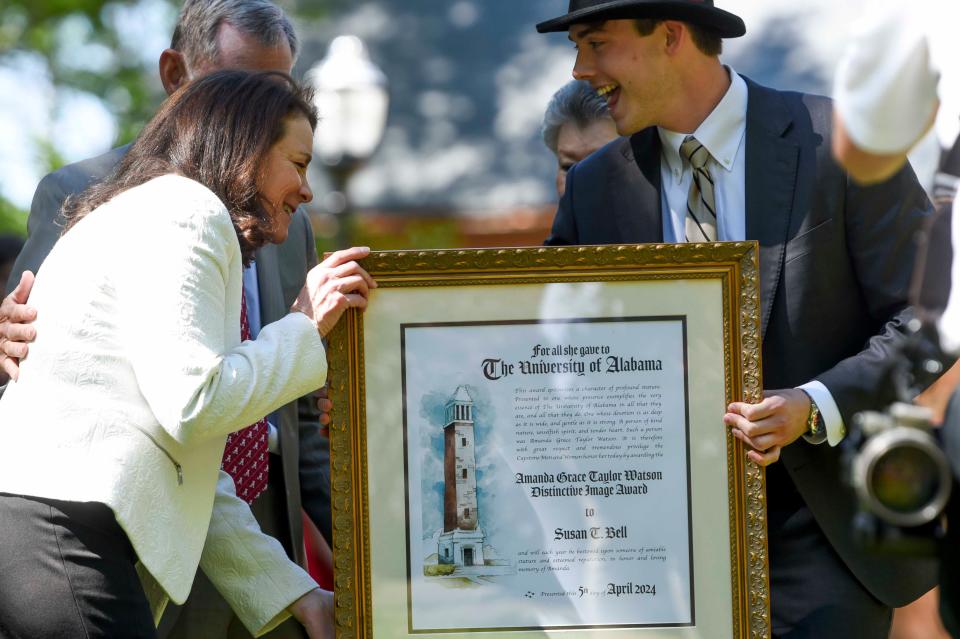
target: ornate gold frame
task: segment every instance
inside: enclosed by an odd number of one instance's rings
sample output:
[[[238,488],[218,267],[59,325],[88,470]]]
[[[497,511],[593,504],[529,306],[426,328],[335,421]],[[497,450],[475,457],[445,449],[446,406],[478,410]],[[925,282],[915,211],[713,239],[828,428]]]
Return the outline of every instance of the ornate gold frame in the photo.
[[[717,278],[722,282],[724,305],[723,329],[725,340],[726,398],[755,402],[762,398],[758,248],[756,242],[731,243],[624,245],[495,249],[375,252],[362,262],[381,288],[527,284],[536,283]],[[336,409],[330,428],[337,636],[341,639],[373,639],[368,499],[363,334],[363,314],[351,310],[330,335],[330,393]],[[730,519],[733,637],[737,639],[762,639],[770,637],[769,590],[764,471],[745,458],[742,443],[727,433],[728,490]]]

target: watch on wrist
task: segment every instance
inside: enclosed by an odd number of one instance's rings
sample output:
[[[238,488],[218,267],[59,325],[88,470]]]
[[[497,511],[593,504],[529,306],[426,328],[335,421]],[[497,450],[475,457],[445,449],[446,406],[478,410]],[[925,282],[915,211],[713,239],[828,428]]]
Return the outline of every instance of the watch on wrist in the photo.
[[[807,391],[800,389],[806,395],[810,402],[810,410],[808,415],[806,424],[807,428],[804,437],[810,444],[822,444],[827,438],[827,431],[818,406],[812,397]]]

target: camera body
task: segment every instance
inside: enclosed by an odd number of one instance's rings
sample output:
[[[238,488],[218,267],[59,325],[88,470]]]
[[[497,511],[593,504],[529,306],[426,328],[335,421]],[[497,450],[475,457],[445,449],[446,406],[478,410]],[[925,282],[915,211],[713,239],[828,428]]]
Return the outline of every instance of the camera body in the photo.
[[[854,488],[860,503],[860,510],[853,523],[855,535],[867,546],[881,552],[917,555],[934,555],[945,532],[945,518],[943,512],[949,501],[953,484],[953,471],[938,436],[940,430],[931,422],[932,412],[927,408],[914,404],[912,400],[945,370],[947,358],[941,350],[935,323],[914,318],[905,325],[905,337],[888,360],[886,395],[896,398],[884,411],[862,411],[854,417],[854,426],[842,444],[847,479]]]

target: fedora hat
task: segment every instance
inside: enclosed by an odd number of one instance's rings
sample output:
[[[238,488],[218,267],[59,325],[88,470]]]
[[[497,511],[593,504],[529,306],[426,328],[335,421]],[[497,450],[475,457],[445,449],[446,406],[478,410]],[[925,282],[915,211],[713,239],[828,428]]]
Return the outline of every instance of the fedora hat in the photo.
[[[570,0],[568,14],[539,23],[536,27],[538,32],[543,33],[567,30],[572,24],[617,19],[646,18],[673,19],[687,22],[710,29],[725,39],[744,35],[746,30],[742,18],[714,6],[713,0]]]

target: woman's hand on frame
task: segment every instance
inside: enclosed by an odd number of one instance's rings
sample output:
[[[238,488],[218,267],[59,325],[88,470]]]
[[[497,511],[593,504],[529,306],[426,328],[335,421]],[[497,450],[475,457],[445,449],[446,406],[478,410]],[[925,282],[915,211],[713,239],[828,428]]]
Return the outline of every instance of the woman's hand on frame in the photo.
[[[369,291],[377,286],[372,277],[356,262],[370,254],[370,249],[366,247],[354,247],[333,253],[322,262],[308,272],[305,284],[290,310],[302,312],[314,321],[321,336],[326,337],[333,328],[346,309],[351,308],[366,308]]]
[[[334,596],[332,592],[316,588],[298,599],[288,607],[291,614],[302,624],[310,639],[333,639],[335,635],[334,628]]]

